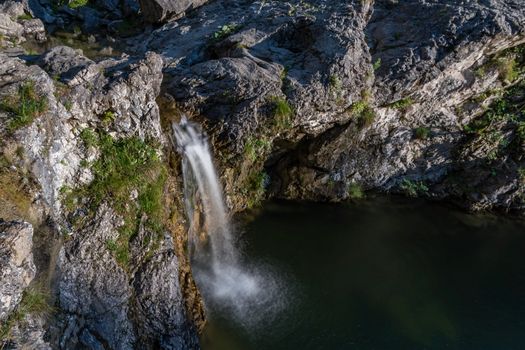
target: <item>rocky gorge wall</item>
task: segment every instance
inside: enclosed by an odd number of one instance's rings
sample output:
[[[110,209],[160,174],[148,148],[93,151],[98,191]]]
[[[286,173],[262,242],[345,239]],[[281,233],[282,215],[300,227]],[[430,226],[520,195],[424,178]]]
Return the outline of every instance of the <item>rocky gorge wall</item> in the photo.
[[[0,4],[0,220],[0,271],[5,287],[0,287],[0,338],[5,348],[170,349],[198,348],[198,331],[205,321],[202,302],[192,277],[186,247],[187,236],[181,202],[180,158],[172,151],[171,124],[185,114],[202,124],[210,136],[230,209],[237,211],[257,206],[265,197],[329,201],[361,197],[367,189],[450,200],[470,209],[523,210],[525,203],[525,10],[520,0],[454,1],[393,0],[229,1],[86,1],[10,0]]]

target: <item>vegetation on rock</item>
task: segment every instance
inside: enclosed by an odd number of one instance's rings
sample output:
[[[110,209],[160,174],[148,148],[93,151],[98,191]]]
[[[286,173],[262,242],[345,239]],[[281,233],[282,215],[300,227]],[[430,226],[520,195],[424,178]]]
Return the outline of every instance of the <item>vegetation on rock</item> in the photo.
[[[7,126],[8,131],[13,132],[18,129],[31,124],[35,118],[47,110],[48,106],[47,98],[36,92],[34,81],[28,81],[19,86],[17,95],[6,98],[0,103],[0,109],[5,110],[13,116],[8,123]]]
[[[428,194],[429,189],[423,181],[413,181],[408,179],[404,179],[401,184],[400,187],[407,196],[412,197],[417,197],[419,196]]]
[[[388,105],[388,107],[399,110],[404,111],[414,103],[414,102],[411,97],[407,97],[396,101]]]
[[[217,42],[222,40],[238,31],[241,27],[240,25],[234,23],[230,23],[219,27],[219,30],[218,30],[212,34],[211,39],[212,42]]]
[[[36,288],[27,288],[24,292],[20,303],[17,308],[9,317],[4,324],[0,325],[0,342],[9,339],[13,327],[18,323],[23,321],[29,314],[38,315],[42,315],[49,314],[53,309],[49,302],[49,296]]]
[[[357,118],[358,125],[362,128],[372,125],[375,119],[375,113],[373,109],[369,104],[366,99],[353,103],[350,107],[350,113]]]
[[[430,129],[427,127],[419,127],[414,130],[414,137],[417,139],[424,140],[428,138],[430,134]]]
[[[353,182],[348,185],[348,195],[350,199],[363,199],[365,196],[365,194],[361,186],[357,183]]]
[[[85,6],[88,4],[89,0],[71,0],[68,4],[69,7],[73,9],[74,9]]]
[[[248,208],[256,207],[262,200],[264,196],[269,178],[267,173],[263,171],[252,171],[247,179],[247,185],[244,190],[244,194],[246,198]]]
[[[281,97],[271,97],[270,101],[272,105],[272,115],[274,119],[274,124],[275,128],[279,131],[283,131],[290,128],[292,125],[293,110],[287,100]]]
[[[261,157],[265,155],[271,148],[271,142],[267,139],[263,137],[257,138],[249,137],[245,144],[244,148],[246,157],[253,162],[257,161]]]
[[[98,147],[100,151],[100,157],[90,166],[94,176],[93,181],[88,185],[75,189],[63,188],[64,203],[71,211],[85,199],[93,212],[105,201],[109,201],[114,209],[123,217],[124,223],[120,230],[120,234],[118,239],[107,244],[109,249],[114,251],[118,262],[125,267],[129,261],[129,241],[137,231],[142,219],[146,217],[146,226],[153,232],[159,233],[162,226],[163,214],[162,198],[164,186],[167,176],[167,170],[159,158],[155,146],[136,137],[125,138],[116,140],[104,131],[96,133],[89,129],[81,131],[81,137],[87,147]]]

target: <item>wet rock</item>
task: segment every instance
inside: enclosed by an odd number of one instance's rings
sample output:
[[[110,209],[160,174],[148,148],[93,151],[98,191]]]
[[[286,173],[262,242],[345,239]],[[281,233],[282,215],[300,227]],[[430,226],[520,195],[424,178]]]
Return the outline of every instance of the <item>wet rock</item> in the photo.
[[[171,16],[181,16],[186,12],[202,5],[209,0],[138,0],[143,14],[146,20],[150,22],[160,22]]]
[[[28,287],[35,275],[35,266],[33,262],[32,248],[33,228],[29,223],[17,221],[7,222],[0,220],[0,275],[2,283],[0,285],[0,322],[4,322],[12,311],[15,309],[22,299],[24,289]]]

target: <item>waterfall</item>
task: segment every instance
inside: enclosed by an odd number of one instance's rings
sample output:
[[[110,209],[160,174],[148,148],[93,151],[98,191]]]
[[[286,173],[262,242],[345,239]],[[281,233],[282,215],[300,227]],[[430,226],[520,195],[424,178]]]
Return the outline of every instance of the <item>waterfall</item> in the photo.
[[[173,123],[173,130],[179,151],[183,156],[182,168],[183,168],[185,209],[189,222],[189,233],[191,248],[195,258],[200,259],[204,258],[212,260],[213,264],[223,262],[235,263],[236,256],[232,241],[230,225],[225,207],[221,187],[213,163],[206,137],[196,126],[183,119],[180,124]],[[200,239],[204,240],[209,239],[207,246]],[[201,213],[203,217],[198,216]]]
[[[278,287],[274,274],[262,265],[248,264],[242,257],[238,244],[234,241],[233,232],[224,201],[222,189],[215,169],[206,136],[199,127],[183,118],[180,123],[172,123],[173,131],[177,146],[177,150],[182,156],[185,209],[189,224],[189,248],[193,274],[206,304],[213,304],[214,308],[229,308],[240,323],[247,327],[257,321],[257,316],[267,315],[279,307],[280,301],[275,299],[277,291],[283,292],[282,286]]]

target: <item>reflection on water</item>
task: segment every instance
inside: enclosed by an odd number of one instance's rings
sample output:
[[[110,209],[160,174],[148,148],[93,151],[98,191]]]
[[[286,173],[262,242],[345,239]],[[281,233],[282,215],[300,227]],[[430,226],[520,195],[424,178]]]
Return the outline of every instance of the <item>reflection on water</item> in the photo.
[[[260,322],[258,327],[247,329],[232,321],[229,314],[218,309],[211,310],[211,318],[203,336],[202,345],[205,350],[300,349],[525,349],[525,343],[525,223],[516,219],[495,216],[466,214],[441,205],[399,198],[377,198],[351,204],[330,205],[326,204],[268,203],[262,213],[245,226],[245,250],[250,259],[267,261],[280,271],[287,271],[293,283],[286,310],[270,322]]]

